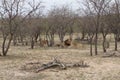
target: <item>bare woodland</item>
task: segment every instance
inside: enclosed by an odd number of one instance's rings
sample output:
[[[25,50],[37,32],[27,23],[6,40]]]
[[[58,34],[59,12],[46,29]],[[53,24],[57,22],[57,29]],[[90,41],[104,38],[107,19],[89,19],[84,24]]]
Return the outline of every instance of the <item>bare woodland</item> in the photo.
[[[102,0],[98,1],[94,0],[85,0],[83,4],[84,8],[82,9],[81,10],[83,14],[76,13],[71,9],[67,6],[65,5],[61,7],[57,7],[55,6],[49,11],[47,15],[43,15],[42,12],[44,9],[42,2],[37,3],[33,0],[33,2],[27,4],[25,0],[15,0],[11,1],[7,0],[2,0],[1,3],[1,13],[0,11],[1,19],[1,32],[3,40],[2,45],[2,51],[1,55],[6,56],[9,50],[11,43],[13,43],[15,47],[18,43],[20,43],[24,46],[27,46],[29,43],[32,49],[33,49],[35,45],[38,41],[40,42],[39,46],[43,47],[46,42],[47,47],[48,46],[51,47],[55,45],[55,35],[58,35],[60,42],[60,46],[63,42],[64,44],[64,36],[65,38],[66,34],[69,34],[69,39],[72,39],[73,33],[76,33],[75,28],[78,28],[80,33],[82,34],[79,39],[84,41],[86,36],[88,38],[87,41],[89,42],[90,46],[90,54],[92,57],[93,53],[93,48],[92,50],[93,43],[91,42],[94,42],[94,47],[95,47],[94,51],[96,56],[98,53],[98,47],[97,49],[98,43],[98,35],[101,34],[102,34],[103,38],[102,37],[103,45],[103,51],[105,52],[107,51],[106,48],[105,44],[110,42],[106,42],[106,38],[108,34],[114,34],[115,47],[114,50],[117,51],[117,46],[119,39],[119,0],[113,0],[115,1],[107,0]],[[30,7],[28,8],[24,8],[27,6],[22,6],[26,4]],[[44,38],[41,38],[42,35],[44,35]]]
[[[90,56],[94,56],[104,54],[111,51],[110,50],[111,48],[113,51],[110,55],[106,56],[103,57],[105,57],[118,56],[116,55],[119,51],[120,33],[120,1],[118,0],[83,0],[83,3],[80,2],[80,0],[76,0],[79,5],[79,10],[73,10],[69,5],[55,6],[51,7],[51,8],[45,15],[44,11],[45,7],[43,2],[41,0],[35,1],[37,0],[28,1],[30,0],[1,0],[0,3],[0,39],[2,44],[0,45],[1,47],[0,57],[4,57],[11,54],[9,51],[12,47],[17,47],[19,46],[23,48],[26,47],[30,47],[27,49],[32,50],[36,50],[36,47],[44,49],[49,48],[49,49],[53,48],[62,49],[81,49],[77,46],[82,43],[82,47],[83,49],[85,44],[86,45],[90,48],[88,48],[89,51],[87,55],[90,57]],[[53,67],[53,68],[57,66],[58,67],[64,69],[69,66],[66,66],[68,65],[61,62],[60,63],[57,59],[50,63],[42,64],[42,66],[37,66],[39,67],[37,71],[37,72]],[[83,62],[82,65],[78,63],[74,63],[73,62],[72,67],[78,67],[83,66],[84,68],[84,66]],[[29,65],[32,65],[37,63],[29,63]],[[110,43],[113,43],[112,49],[111,46]],[[76,38],[75,34],[77,34]],[[85,64],[85,66],[87,65],[89,64]],[[100,51],[101,49],[102,53]],[[101,46],[102,48],[99,47]]]

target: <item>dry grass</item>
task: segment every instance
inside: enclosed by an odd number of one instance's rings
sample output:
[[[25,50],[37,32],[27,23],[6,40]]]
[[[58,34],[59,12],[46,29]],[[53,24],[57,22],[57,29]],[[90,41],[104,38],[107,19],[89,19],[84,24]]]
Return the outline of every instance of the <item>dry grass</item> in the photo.
[[[120,78],[120,59],[119,57],[107,58],[103,58],[99,56],[101,55],[92,57],[88,56],[89,50],[71,49],[65,49],[49,48],[47,49],[37,48],[33,50],[29,49],[29,47],[22,47],[18,46],[20,47],[11,47],[10,51],[9,52],[8,56],[4,57],[0,57],[0,80],[119,80]],[[61,60],[67,62],[77,62],[81,60],[83,60],[91,66],[88,68],[75,68],[64,70],[51,69],[40,72],[41,73],[28,72],[21,70],[21,66],[28,62],[35,62],[39,61],[45,63],[50,61],[56,56]]]

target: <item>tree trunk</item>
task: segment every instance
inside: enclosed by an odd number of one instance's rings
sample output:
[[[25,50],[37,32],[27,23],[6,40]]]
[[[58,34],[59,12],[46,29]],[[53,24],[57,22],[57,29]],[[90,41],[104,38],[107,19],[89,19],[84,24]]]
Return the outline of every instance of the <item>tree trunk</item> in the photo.
[[[62,44],[64,42],[64,38],[63,35],[59,35],[59,37]]]
[[[84,40],[85,36],[85,32],[83,31],[82,30],[82,35],[81,40]]]
[[[36,34],[35,37],[35,43],[36,41],[36,44],[38,39],[40,34]]]
[[[64,39],[66,32],[61,33],[63,32],[61,32],[58,34],[61,42],[62,44],[64,41]]]
[[[17,44],[17,40],[15,39],[17,39],[15,35],[13,38],[13,45],[16,46]]]
[[[47,44],[49,47],[49,41],[50,37],[49,39],[49,35],[50,34],[46,33],[46,40],[48,41]]]
[[[3,39],[2,48],[2,52],[3,56],[6,56],[8,51],[10,47],[11,42],[13,37],[13,35],[11,35],[8,42],[8,45],[7,42],[6,39],[7,41],[7,37],[6,35]]]
[[[117,36],[115,36],[115,51],[117,51]]]
[[[92,38],[90,41],[90,55],[93,56],[92,47]]]
[[[106,36],[104,36],[103,39],[103,45],[102,43],[103,47],[103,52],[105,53],[107,51],[105,45],[106,40]]]
[[[97,45],[98,43],[98,39],[97,41],[98,37],[98,33],[96,31],[95,38],[95,55],[98,55]]]
[[[54,40],[52,38],[50,41],[50,45],[48,46],[52,47],[54,44]]]
[[[50,46],[53,46],[54,44],[54,35],[52,35],[51,38],[50,42]]]
[[[31,49],[34,49],[34,38],[32,36],[31,41]]]

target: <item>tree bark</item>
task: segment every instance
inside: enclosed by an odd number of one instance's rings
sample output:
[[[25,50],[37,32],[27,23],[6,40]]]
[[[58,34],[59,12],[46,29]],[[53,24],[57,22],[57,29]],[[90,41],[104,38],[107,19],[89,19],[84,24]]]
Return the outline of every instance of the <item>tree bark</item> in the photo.
[[[115,35],[115,51],[117,51],[117,46],[118,48],[117,41],[117,35]]]
[[[94,35],[90,36],[90,55],[93,56],[93,46],[92,48],[93,44],[94,43],[92,43]]]
[[[37,42],[37,41],[39,37],[40,34],[37,34],[36,32],[35,39],[36,44]]]
[[[95,55],[98,55],[97,44],[98,46],[98,32],[96,32],[95,37]]]
[[[31,41],[31,49],[34,49],[34,38],[32,36]]]
[[[7,40],[7,36],[6,35],[3,39],[2,48],[2,52],[3,56],[6,56],[8,52],[10,46],[13,36],[12,34],[9,39],[8,43],[7,45],[7,41],[5,40]],[[5,49],[5,47],[6,47],[6,48]]]
[[[103,52],[107,52],[105,45],[106,40],[106,36],[104,36],[103,39],[103,45],[102,43],[103,47]]]
[[[15,35],[14,34],[13,41],[13,45],[16,46],[17,44],[17,39]]]
[[[92,47],[92,39],[90,42],[90,55],[93,56]]]

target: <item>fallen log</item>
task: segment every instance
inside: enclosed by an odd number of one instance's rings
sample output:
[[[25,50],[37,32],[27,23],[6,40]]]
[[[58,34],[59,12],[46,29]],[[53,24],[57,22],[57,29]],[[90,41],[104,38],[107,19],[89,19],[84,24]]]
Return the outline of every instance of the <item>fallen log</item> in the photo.
[[[52,68],[57,67],[61,68],[62,69],[66,69],[66,66],[62,64],[56,63],[52,62],[54,63],[49,64],[45,64],[43,65],[36,71],[37,73],[44,70],[52,67]]]
[[[84,61],[81,61],[76,63],[65,63],[65,62],[61,62],[60,60],[54,59],[53,61],[49,62],[48,63],[44,64],[41,65],[41,63],[40,62],[35,62],[34,64],[32,61],[31,63],[27,63],[27,65],[34,65],[34,66],[40,64],[38,67],[37,70],[35,70],[36,73],[40,72],[40,71],[46,70],[46,69],[50,69],[50,68],[58,68],[62,70],[66,70],[67,68],[73,68],[73,67],[82,67],[82,68],[89,67],[89,65],[87,65]],[[41,65],[41,66],[40,66]]]
[[[53,59],[55,60],[46,64],[44,64],[35,72],[39,73],[38,72],[52,67],[58,67],[62,69],[66,69],[66,68],[65,64],[64,64],[58,60],[57,59]]]

